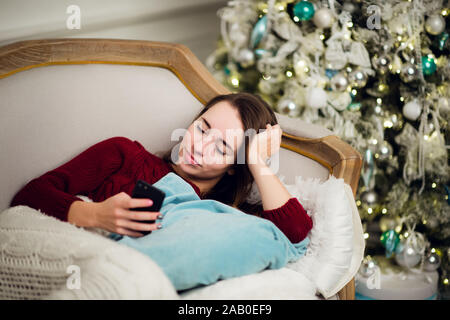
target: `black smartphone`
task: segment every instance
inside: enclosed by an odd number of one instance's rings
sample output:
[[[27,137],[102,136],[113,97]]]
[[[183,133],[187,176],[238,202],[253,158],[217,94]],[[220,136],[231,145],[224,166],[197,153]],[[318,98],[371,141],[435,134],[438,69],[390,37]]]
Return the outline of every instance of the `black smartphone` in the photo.
[[[138,180],[133,190],[132,194],[132,198],[145,198],[150,199],[154,202],[151,206],[145,207],[130,208],[131,211],[158,211],[161,209],[163,201],[165,197],[165,193],[163,191],[143,180]],[[140,233],[147,234],[151,233],[151,231],[139,231]],[[156,220],[151,220],[144,223],[154,223]],[[141,223],[144,221],[136,221]]]

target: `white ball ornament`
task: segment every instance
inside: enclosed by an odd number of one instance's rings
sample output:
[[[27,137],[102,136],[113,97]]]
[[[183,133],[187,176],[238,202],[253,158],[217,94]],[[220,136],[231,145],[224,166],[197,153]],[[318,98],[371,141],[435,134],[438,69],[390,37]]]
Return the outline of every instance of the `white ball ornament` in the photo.
[[[445,30],[446,24],[445,19],[440,15],[436,14],[431,16],[426,20],[425,24],[425,28],[427,32],[433,35],[437,35],[441,33]]]
[[[306,99],[305,103],[307,107],[317,109],[325,107],[327,104],[327,94],[324,89],[317,87],[311,87],[313,88],[309,88],[306,95]]]
[[[408,119],[412,121],[413,121],[417,120],[420,115],[422,111],[422,108],[417,99],[413,99],[415,100],[410,101],[404,105],[403,110],[403,115]]]
[[[334,18],[331,11],[327,8],[322,8],[315,12],[313,19],[314,24],[319,28],[323,28],[323,29],[331,27],[334,21]]]

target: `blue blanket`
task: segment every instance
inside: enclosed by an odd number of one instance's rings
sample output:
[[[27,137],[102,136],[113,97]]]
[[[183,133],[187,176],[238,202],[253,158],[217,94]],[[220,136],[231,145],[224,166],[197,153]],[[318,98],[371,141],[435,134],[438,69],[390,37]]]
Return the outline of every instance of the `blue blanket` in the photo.
[[[167,193],[160,212],[164,216],[161,222],[164,227],[145,236],[137,238],[113,234],[109,236],[120,243],[131,247],[147,255],[160,266],[171,281],[177,290],[184,290],[204,285],[208,285],[220,280],[259,272],[265,269],[278,269],[283,267],[289,262],[295,261],[304,255],[309,242],[308,238],[297,244],[292,244],[286,236],[269,220],[248,214],[218,201],[209,199],[201,200],[191,185],[174,173],[170,172],[153,185]]]

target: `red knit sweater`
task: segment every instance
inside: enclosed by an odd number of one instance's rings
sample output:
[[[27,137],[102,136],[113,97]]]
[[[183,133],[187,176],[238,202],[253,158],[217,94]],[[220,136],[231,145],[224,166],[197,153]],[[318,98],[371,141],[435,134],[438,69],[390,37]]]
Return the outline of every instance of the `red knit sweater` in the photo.
[[[172,167],[160,158],[149,152],[137,141],[133,141],[124,137],[114,137],[102,141],[93,145],[71,160],[53,170],[49,171],[27,183],[12,199],[10,206],[26,205],[63,221],[67,221],[67,215],[72,202],[82,199],[74,195],[86,195],[95,202],[100,202],[122,191],[131,194],[137,180],[141,179],[153,184],[168,173],[173,171]],[[292,197],[281,207],[271,210],[263,210],[256,214],[273,222],[289,239],[293,243],[297,243],[304,239],[312,227],[312,221],[296,197]],[[196,185],[185,179],[193,188],[200,197],[200,190]]]

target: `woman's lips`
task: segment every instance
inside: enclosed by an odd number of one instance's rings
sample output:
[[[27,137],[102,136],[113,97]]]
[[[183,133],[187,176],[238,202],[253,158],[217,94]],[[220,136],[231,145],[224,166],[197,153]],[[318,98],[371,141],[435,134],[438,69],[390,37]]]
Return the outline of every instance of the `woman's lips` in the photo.
[[[200,165],[192,156],[185,148],[184,150],[184,158],[189,164],[196,165],[200,166]]]

